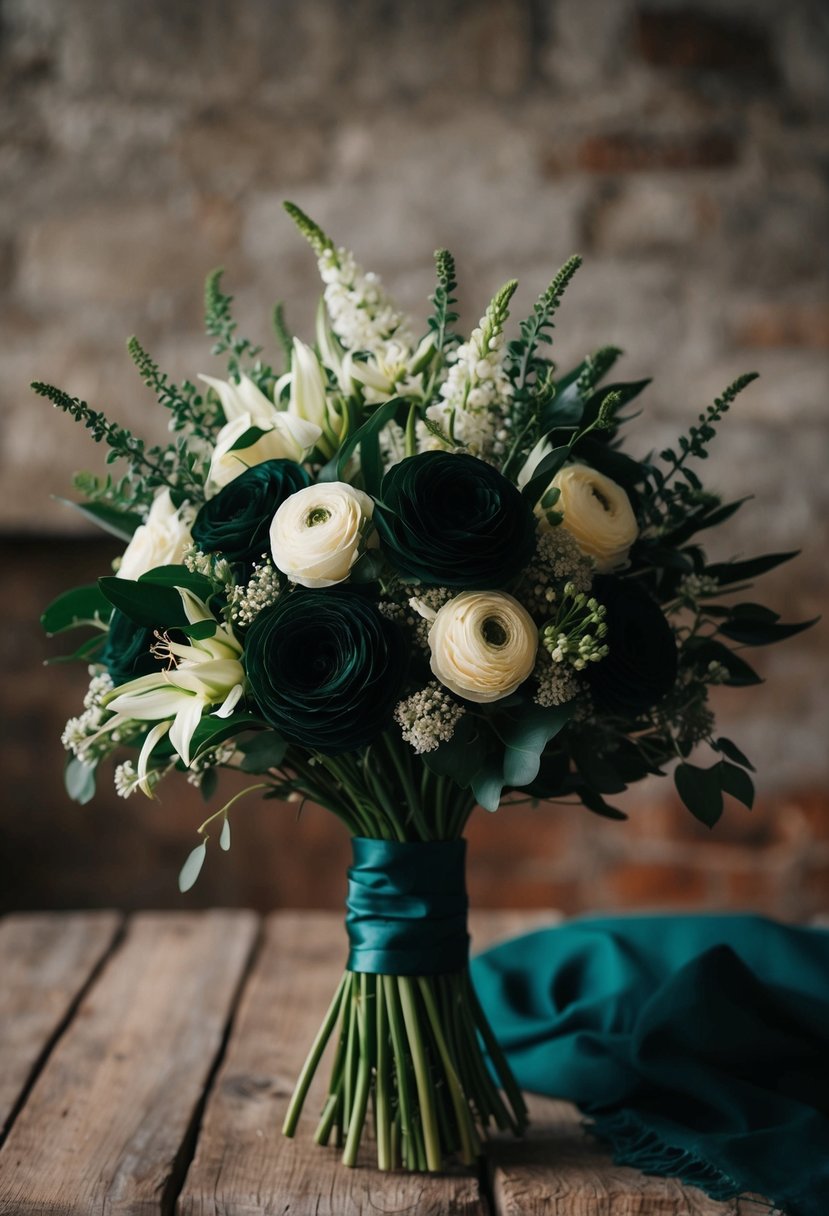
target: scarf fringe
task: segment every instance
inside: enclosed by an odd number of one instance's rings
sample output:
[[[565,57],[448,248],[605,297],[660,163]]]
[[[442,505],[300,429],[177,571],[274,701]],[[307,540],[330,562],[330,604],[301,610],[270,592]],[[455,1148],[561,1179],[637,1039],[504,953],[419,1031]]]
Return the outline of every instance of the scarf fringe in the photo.
[[[633,1167],[645,1173],[677,1178],[704,1191],[712,1200],[723,1201],[741,1197],[768,1211],[769,1216],[785,1216],[784,1211],[771,1201],[752,1195],[748,1196],[737,1182],[717,1167],[686,1150],[676,1148],[665,1143],[652,1131],[643,1127],[639,1120],[630,1111],[622,1111],[613,1115],[597,1117],[594,1122],[586,1124],[587,1130],[610,1145],[617,1164]]]

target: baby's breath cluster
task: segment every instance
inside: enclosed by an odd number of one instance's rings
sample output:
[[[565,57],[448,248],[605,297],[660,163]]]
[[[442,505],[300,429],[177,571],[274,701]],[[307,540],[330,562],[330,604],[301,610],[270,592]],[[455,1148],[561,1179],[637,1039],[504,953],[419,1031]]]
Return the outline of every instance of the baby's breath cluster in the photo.
[[[464,707],[450,695],[448,691],[435,681],[431,681],[425,687],[398,703],[393,716],[400,727],[403,739],[419,754],[436,750],[442,743],[452,738],[456,725],[465,712]]]
[[[555,617],[541,631],[542,644],[556,664],[567,664],[577,671],[584,670],[588,663],[599,661],[607,655],[608,647],[602,640],[608,631],[605,622],[606,609],[595,598],[577,590],[575,583],[569,582],[565,586]]]
[[[275,604],[280,592],[280,585],[278,572],[269,558],[263,557],[261,564],[254,564],[253,572],[247,585],[234,587],[231,597],[231,618],[234,624],[240,627],[248,627],[262,610]]]
[[[229,764],[236,754],[236,747],[235,742],[231,740],[209,749],[193,759],[188,769],[186,779],[188,783],[198,788],[201,787],[205,775],[209,770]]]
[[[232,588],[235,582],[231,565],[228,561],[217,554],[206,554],[193,545],[184,552],[183,563],[190,572],[204,576],[219,587]]]
[[[538,530],[534,560],[524,575],[522,590],[522,598],[529,610],[542,616],[548,616],[552,605],[559,601],[565,584],[571,585],[576,592],[586,593],[590,590],[594,571],[594,561],[587,555],[582,553],[573,537],[561,527]]]
[[[533,676],[535,683],[534,702],[544,708],[565,704],[573,700],[582,691],[582,686],[572,666],[555,662],[549,652],[544,647],[540,647]]]
[[[77,759],[88,764],[94,764],[108,755],[119,740],[113,739],[113,732],[101,734],[101,729],[107,714],[103,704],[104,697],[113,690],[113,683],[109,675],[94,668],[90,668],[90,683],[83,701],[83,712],[67,721],[60,740],[65,749],[72,752]]]

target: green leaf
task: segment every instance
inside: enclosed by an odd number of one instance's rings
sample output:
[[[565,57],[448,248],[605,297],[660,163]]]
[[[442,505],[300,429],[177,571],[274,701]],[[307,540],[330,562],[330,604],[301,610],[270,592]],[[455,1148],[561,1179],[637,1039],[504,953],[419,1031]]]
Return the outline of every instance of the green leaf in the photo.
[[[777,643],[802,632],[816,624],[820,620],[820,616],[804,622],[788,623],[781,623],[750,616],[732,618],[719,626],[719,633],[733,641],[749,646],[759,646]]]
[[[463,789],[471,786],[474,776],[485,762],[487,753],[487,733],[482,721],[468,711],[458,722],[452,738],[440,745],[435,751],[424,753],[423,762],[428,769],[437,775],[449,777]]]
[[[753,579],[773,569],[798,556],[800,550],[768,554],[747,560],[713,564],[705,568],[703,572],[705,576],[715,579],[722,586],[730,585]]]
[[[264,429],[254,426],[252,426],[242,433],[239,437],[228,450],[231,452],[241,451],[250,448],[256,443],[265,435],[269,433],[270,428]]]
[[[725,761],[720,761],[716,767],[718,771],[720,783],[722,790],[744,804],[747,808],[752,809],[754,800],[754,786],[751,779],[744,769]]]
[[[692,655],[695,668],[704,674],[704,669],[712,662],[721,663],[728,673],[728,677],[724,682],[730,686],[745,686],[761,684],[763,680],[752,667],[725,645],[710,638],[693,638],[685,645],[683,653]]]
[[[245,754],[240,766],[243,772],[258,774],[280,766],[284,760],[288,744],[278,733],[272,730],[267,730],[239,743],[237,748]]]
[[[181,597],[174,587],[143,580],[136,581],[112,576],[107,576],[99,579],[98,586],[106,599],[137,624],[150,628],[190,628]]]
[[[358,585],[376,582],[381,575],[385,566],[385,562],[382,552],[378,549],[367,549],[358,559],[349,572],[349,582]]]
[[[105,531],[124,541],[131,540],[136,530],[143,522],[139,515],[128,512],[121,511],[105,503],[97,502],[79,503],[60,497],[56,497],[56,501],[77,511],[90,520]]]
[[[176,587],[186,589],[192,592],[200,599],[207,600],[213,590],[213,586],[209,579],[203,575],[190,571],[185,565],[166,565],[151,569],[141,576],[138,581],[151,583],[155,585]]]
[[[374,496],[378,495],[382,478],[382,468],[379,457],[379,432],[394,417],[401,405],[405,404],[404,398],[393,398],[383,404],[373,412],[366,422],[350,435],[337,454],[320,472],[317,480],[324,481],[345,480],[345,474],[348,464],[358,447],[361,449],[361,466],[366,492]]]
[[[206,841],[194,848],[188,856],[180,872],[178,880],[179,891],[183,894],[192,888],[198,878],[206,856]]]
[[[730,740],[724,737],[719,737],[716,741],[715,746],[717,750],[726,756],[729,760],[754,772],[754,767],[741,750]]]
[[[70,590],[57,597],[46,609],[41,617],[41,624],[47,634],[51,636],[77,627],[106,625],[112,613],[112,605],[102,593],[97,584],[91,584]]]
[[[552,480],[572,454],[572,450],[569,444],[558,446],[545,456],[536,468],[531,478],[523,488],[522,494],[532,506],[536,503]]]
[[[505,745],[503,765],[503,784],[518,788],[529,785],[538,775],[542,753],[546,745],[566,724],[572,715],[573,707],[569,704],[547,708],[527,706],[508,714],[496,714],[491,720],[492,728]]]
[[[617,821],[623,821],[628,819],[628,814],[606,802],[602,796],[594,789],[588,785],[582,784],[577,788],[576,793],[585,807],[587,809],[601,817]]]
[[[472,789],[478,803],[482,808],[491,812],[496,812],[499,808],[502,791],[505,783],[501,763],[491,758],[475,773],[471,783]]]
[[[78,661],[82,661],[88,664],[99,661],[99,656],[107,641],[107,635],[103,632],[98,632],[94,635],[86,639],[74,652],[49,658],[44,663],[48,666]]]
[[[64,772],[64,782],[67,792],[72,799],[82,805],[87,804],[94,796],[96,788],[95,767],[87,765],[74,756],[70,756],[67,761]]]
[[[218,785],[218,771],[214,768],[208,768],[203,772],[199,789],[201,796],[205,802],[209,802],[212,797],[215,793]]]
[[[191,745],[191,758],[197,758],[206,751],[243,732],[263,726],[261,719],[245,711],[236,711],[226,718],[219,718],[214,715],[207,715],[202,717],[194,733]]]
[[[706,769],[685,762],[678,765],[674,772],[675,785],[680,797],[685,805],[697,819],[710,828],[714,826],[722,814],[723,802],[719,765]]]

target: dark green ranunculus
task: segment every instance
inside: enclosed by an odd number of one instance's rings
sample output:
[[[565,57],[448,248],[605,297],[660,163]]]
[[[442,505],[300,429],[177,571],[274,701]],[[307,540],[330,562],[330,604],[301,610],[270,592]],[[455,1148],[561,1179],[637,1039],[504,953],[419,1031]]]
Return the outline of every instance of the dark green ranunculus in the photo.
[[[600,709],[628,716],[647,711],[664,697],[674,685],[677,674],[677,649],[673,632],[661,608],[641,586],[630,580],[609,575],[598,575],[593,581],[593,593],[606,608],[607,635],[604,640],[608,647],[608,655],[595,664],[589,664],[584,673],[589,682],[593,700]]]
[[[536,523],[531,507],[516,488],[498,470],[471,455],[441,452],[426,452],[405,459],[391,468],[384,478],[374,520],[386,556],[392,566],[404,576],[432,585],[483,590],[503,588],[531,560],[534,550]]]
[[[301,465],[288,459],[272,459],[251,467],[236,477],[200,508],[192,528],[193,540],[204,553],[221,553],[229,562],[251,564],[269,551],[269,528],[276,510],[290,495],[312,483],[309,475]]]
[[[407,663],[407,648],[400,628],[380,613],[373,602],[354,591],[339,588],[322,591],[296,591],[282,595],[274,606],[259,613],[246,635],[244,661],[252,694],[264,718],[292,743],[329,755],[356,749],[372,741],[390,722],[394,707],[401,694]]]
[[[98,660],[104,665],[116,686],[143,675],[158,671],[163,664],[151,651],[155,636],[151,629],[136,624],[123,612],[115,608],[111,615],[106,642]]]

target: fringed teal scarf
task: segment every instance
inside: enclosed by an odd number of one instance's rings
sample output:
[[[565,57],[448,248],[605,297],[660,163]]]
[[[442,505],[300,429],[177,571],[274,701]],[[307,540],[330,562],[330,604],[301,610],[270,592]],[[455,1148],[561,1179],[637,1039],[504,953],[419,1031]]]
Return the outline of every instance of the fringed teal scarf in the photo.
[[[829,1211],[829,931],[786,926],[756,916],[728,916],[644,916],[578,920],[503,943],[472,961],[473,979],[483,1006],[519,1082],[526,1090],[572,1101],[592,1120],[592,1131],[610,1144],[618,1162],[652,1173],[673,1176],[700,1187],[716,1200],[751,1192],[762,1194],[790,1216],[825,1216]]]

